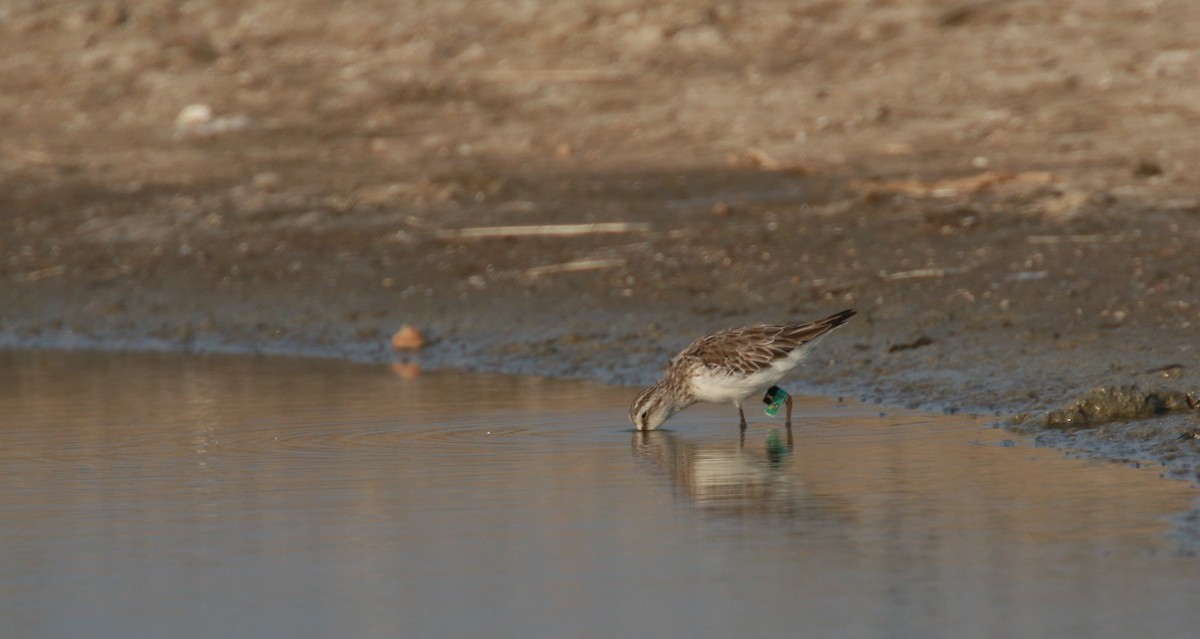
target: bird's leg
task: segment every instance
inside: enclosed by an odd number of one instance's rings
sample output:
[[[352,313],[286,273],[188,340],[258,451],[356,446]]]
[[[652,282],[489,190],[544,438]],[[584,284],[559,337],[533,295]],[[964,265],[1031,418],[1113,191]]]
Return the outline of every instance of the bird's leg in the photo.
[[[786,419],[787,447],[790,452],[793,448],[793,442],[792,419],[791,420],[793,400],[791,395],[788,395],[786,399]]]
[[[747,428],[747,423],[744,414],[742,406],[740,400],[735,400],[734,404],[738,407],[740,422],[740,429],[744,432]]]

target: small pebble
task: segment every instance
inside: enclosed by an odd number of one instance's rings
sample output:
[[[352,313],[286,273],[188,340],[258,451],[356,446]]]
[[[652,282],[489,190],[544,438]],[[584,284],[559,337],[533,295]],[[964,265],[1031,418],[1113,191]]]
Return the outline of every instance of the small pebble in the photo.
[[[422,332],[418,329],[405,323],[392,337],[391,340],[391,345],[394,350],[418,350],[424,346],[427,342]]]
[[[252,184],[255,189],[267,192],[275,192],[281,187],[281,178],[279,174],[275,172],[267,171],[258,173],[252,178]]]
[[[1147,159],[1143,159],[1135,163],[1131,173],[1136,177],[1143,178],[1152,177],[1160,175],[1164,172],[1161,166],[1155,161]]]
[[[206,104],[191,104],[184,107],[179,113],[175,121],[176,130],[184,131],[198,129],[212,122],[214,116],[212,108]]]
[[[175,121],[175,133],[176,137],[199,136],[205,136],[246,129],[252,124],[249,117],[241,115],[222,117],[215,117],[212,107],[206,104],[197,103],[185,106],[178,114]]]

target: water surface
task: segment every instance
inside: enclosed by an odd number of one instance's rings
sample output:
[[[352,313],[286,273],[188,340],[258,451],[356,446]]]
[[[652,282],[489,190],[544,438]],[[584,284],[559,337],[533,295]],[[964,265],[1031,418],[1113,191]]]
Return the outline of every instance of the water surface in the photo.
[[[799,403],[794,449],[761,413],[741,442],[731,406],[697,406],[671,420],[669,432],[629,433],[624,410],[634,390],[528,377],[470,376],[302,359],[0,352],[0,537],[0,622],[5,637],[792,637],[1089,637],[1188,636],[1200,623],[1200,561],[1174,553],[1168,517],[1191,507],[1196,493],[1185,483],[1160,480],[1153,471],[1064,458],[1060,453],[1010,442],[980,419],[902,412],[809,397]]]

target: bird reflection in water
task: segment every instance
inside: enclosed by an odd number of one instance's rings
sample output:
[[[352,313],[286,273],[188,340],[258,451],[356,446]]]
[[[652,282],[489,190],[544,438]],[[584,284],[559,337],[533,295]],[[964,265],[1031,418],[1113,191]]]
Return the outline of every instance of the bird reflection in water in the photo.
[[[815,496],[804,488],[803,473],[791,468],[793,443],[790,429],[783,438],[772,429],[763,445],[745,445],[745,433],[737,443],[690,442],[675,432],[665,430],[634,431],[632,441],[634,457],[638,466],[654,474],[665,475],[677,492],[689,502],[710,511],[733,515],[761,515],[846,520],[849,509],[846,504],[828,496]]]

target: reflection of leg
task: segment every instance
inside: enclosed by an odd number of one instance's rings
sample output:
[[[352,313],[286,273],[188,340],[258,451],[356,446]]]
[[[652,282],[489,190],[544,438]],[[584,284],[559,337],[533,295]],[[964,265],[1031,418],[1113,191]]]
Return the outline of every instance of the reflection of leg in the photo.
[[[745,431],[747,427],[747,423],[746,421],[741,403],[739,400],[735,400],[735,404],[738,408],[740,421],[740,430]]]

